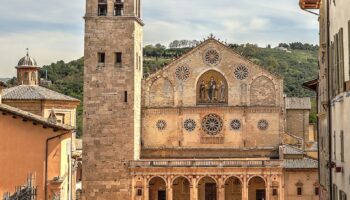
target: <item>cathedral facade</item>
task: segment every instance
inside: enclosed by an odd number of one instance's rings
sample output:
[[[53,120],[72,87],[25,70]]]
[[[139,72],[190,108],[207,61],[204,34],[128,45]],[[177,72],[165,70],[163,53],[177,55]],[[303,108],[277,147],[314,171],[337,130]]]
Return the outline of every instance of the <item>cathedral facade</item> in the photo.
[[[83,198],[88,199],[176,200],[220,200],[311,199],[317,199],[317,161],[305,154],[305,136],[308,131],[308,115],[310,108],[310,99],[287,99],[283,93],[283,79],[279,76],[271,73],[236,53],[225,44],[211,36],[188,53],[175,60],[167,66],[146,78],[142,78],[142,35],[143,23],[140,17],[140,0],[101,0],[97,1],[87,0],[85,39],[84,119],[83,158]],[[293,135],[293,130],[298,130],[301,135]],[[288,113],[296,113],[289,117]]]

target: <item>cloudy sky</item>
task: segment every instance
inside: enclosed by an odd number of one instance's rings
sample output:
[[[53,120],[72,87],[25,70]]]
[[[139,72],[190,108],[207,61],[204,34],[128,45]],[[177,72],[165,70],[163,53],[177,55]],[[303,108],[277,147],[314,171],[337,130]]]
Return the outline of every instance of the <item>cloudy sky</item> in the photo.
[[[143,19],[145,23],[145,44],[161,43],[167,45],[175,39],[193,39],[200,40],[212,33],[221,39],[231,43],[254,43],[264,47],[268,44],[276,45],[281,42],[289,42],[298,41],[318,44],[318,31],[317,16],[305,12],[299,9],[297,0],[175,0],[143,0]],[[30,49],[30,53],[37,61],[40,66],[59,60],[69,61],[83,56],[83,37],[84,23],[83,19],[85,4],[85,0],[3,0],[0,10],[0,77],[10,77],[15,75],[14,67],[20,58],[24,56],[26,47]]]

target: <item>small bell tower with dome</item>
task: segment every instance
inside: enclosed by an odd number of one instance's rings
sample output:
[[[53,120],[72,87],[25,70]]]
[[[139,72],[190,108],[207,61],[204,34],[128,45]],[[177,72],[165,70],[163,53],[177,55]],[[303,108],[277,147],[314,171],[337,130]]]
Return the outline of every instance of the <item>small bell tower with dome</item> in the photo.
[[[17,73],[17,84],[20,85],[39,85],[38,70],[39,72],[40,67],[37,66],[37,63],[34,58],[30,57],[29,55],[28,48],[26,56],[20,59],[17,66],[16,65]]]

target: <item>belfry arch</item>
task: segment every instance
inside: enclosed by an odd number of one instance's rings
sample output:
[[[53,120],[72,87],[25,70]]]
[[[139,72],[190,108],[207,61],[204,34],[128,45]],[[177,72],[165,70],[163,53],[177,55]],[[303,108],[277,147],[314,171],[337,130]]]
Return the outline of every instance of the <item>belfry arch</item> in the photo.
[[[196,99],[197,105],[223,104],[227,104],[228,100],[228,86],[227,81],[223,74],[215,70],[208,70],[208,71],[201,75],[197,81],[196,90]]]

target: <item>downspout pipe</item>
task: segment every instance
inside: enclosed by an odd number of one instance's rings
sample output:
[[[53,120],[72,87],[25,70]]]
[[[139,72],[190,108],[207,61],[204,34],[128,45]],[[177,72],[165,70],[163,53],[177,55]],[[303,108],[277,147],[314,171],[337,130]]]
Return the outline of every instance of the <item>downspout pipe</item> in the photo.
[[[326,23],[327,29],[327,59],[328,67],[327,65],[328,77],[327,85],[328,91],[328,127],[329,153],[329,159],[328,163],[329,169],[329,196],[330,194],[329,199],[333,199],[331,197],[333,192],[332,183],[333,183],[332,178],[332,166],[331,168],[332,162],[332,108],[331,101],[332,103],[331,80],[331,67],[330,58],[331,54],[330,49],[330,4],[330,0],[327,0],[327,25]]]
[[[45,152],[45,188],[44,186],[45,192],[45,200],[49,199],[47,197],[48,190],[47,188],[48,178],[48,152],[49,142],[54,139],[59,138],[71,132],[65,132],[65,133],[57,135],[47,139],[46,141]]]

